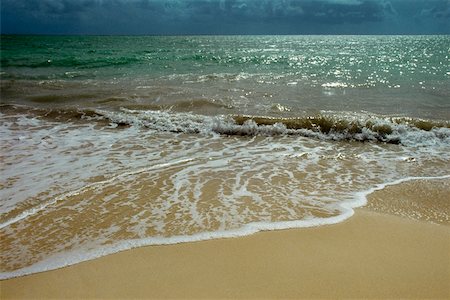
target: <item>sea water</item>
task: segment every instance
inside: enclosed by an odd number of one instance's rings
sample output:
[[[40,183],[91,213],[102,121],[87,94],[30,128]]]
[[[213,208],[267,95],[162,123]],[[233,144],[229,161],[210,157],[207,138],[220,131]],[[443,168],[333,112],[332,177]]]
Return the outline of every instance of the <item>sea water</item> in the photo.
[[[385,186],[419,178],[450,178],[450,36],[198,36],[166,37],[134,36],[1,36],[0,189],[1,279],[57,268],[139,246],[176,243],[247,235],[257,231],[316,226],[340,222],[351,216],[355,207],[365,205],[368,193]],[[443,209],[435,222],[450,225],[450,211]]]

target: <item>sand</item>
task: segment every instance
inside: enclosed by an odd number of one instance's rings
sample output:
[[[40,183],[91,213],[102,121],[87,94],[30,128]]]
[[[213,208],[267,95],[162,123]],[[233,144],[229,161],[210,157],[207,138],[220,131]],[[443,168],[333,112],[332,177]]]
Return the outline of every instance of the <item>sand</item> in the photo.
[[[265,232],[242,238],[223,239],[175,245],[143,247],[107,256],[61,269],[8,280],[1,282],[1,299],[20,298],[313,298],[335,297],[418,298],[450,298],[450,226],[440,225],[370,211],[366,209],[358,209],[353,217],[340,224],[312,228]]]

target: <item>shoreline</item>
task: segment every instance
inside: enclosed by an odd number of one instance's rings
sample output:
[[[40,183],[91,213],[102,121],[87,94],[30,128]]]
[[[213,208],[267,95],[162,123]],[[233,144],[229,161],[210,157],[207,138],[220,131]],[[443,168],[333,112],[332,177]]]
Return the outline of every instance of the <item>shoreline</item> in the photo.
[[[280,221],[267,223],[263,222],[253,222],[234,230],[198,233],[188,236],[152,237],[136,240],[126,240],[119,243],[83,253],[75,253],[71,256],[66,254],[61,256],[56,255],[33,265],[15,271],[0,273],[0,281],[59,269],[106,256],[142,247],[153,246],[172,245],[205,241],[215,239],[224,239],[245,237],[259,232],[309,228],[313,227],[334,225],[343,222],[352,217],[358,208],[367,208],[372,211],[403,216],[398,212],[404,210],[403,215],[417,220],[414,210],[423,204],[423,199],[427,198],[427,193],[431,193],[435,190],[433,195],[434,209],[438,210],[443,207],[445,216],[447,208],[446,194],[450,191],[450,174],[440,176],[418,177],[408,177],[390,182],[379,184],[362,192],[355,192],[353,200],[339,205],[342,210],[342,214],[336,216],[311,220]],[[384,207],[388,202],[400,205],[393,210]],[[448,221],[439,220],[427,219],[433,223],[446,225]],[[400,188],[400,194],[393,195],[388,192],[393,188]],[[408,199],[417,202],[404,206],[406,195]],[[420,189],[415,189],[409,184],[416,185],[424,184]],[[0,224],[0,228],[8,226],[8,222]],[[426,203],[425,208],[430,209],[430,203]],[[390,201],[383,201],[384,197]],[[19,220],[24,217],[20,214]],[[444,184],[439,186],[440,181]],[[16,222],[15,218],[11,223]],[[23,214],[27,215],[26,210]],[[426,218],[418,218],[424,220]]]
[[[1,299],[26,298],[203,298],[264,298],[359,297],[450,298],[450,261],[447,256],[450,249],[450,226],[440,225],[374,212],[364,208],[358,208],[350,219],[337,224],[317,227],[260,232],[244,237],[211,240],[171,245],[149,246],[129,250],[55,270],[0,281]]]

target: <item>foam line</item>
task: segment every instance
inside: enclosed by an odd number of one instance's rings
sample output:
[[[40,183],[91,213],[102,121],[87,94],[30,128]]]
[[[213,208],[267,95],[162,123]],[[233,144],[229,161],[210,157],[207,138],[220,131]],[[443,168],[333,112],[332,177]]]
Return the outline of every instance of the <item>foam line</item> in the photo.
[[[450,142],[450,132],[448,121],[425,121],[420,119],[392,118],[361,113],[353,115],[333,113],[322,111],[322,115],[314,117],[309,116],[297,118],[282,118],[246,115],[222,115],[212,117],[189,113],[150,110],[140,111],[121,108],[120,112],[97,110],[96,112],[114,123],[121,123],[148,128],[159,131],[191,133],[238,135],[250,136],[259,135],[267,136],[282,135],[297,135],[325,140],[334,140],[339,141],[343,140],[366,141],[400,144],[407,146],[446,145]]]
[[[367,204],[367,196],[376,191],[381,190],[388,186],[400,184],[404,182],[418,180],[430,180],[449,179],[450,175],[442,175],[444,176],[426,177],[409,177],[378,185],[367,190],[355,193],[353,198],[346,202],[336,205],[342,212],[340,215],[328,218],[318,218],[307,220],[301,220],[277,222],[255,222],[249,223],[235,230],[231,230],[210,232],[205,232],[187,236],[174,236],[166,238],[158,237],[152,237],[140,239],[121,241],[107,247],[101,246],[93,250],[85,250],[68,252],[57,254],[30,266],[14,271],[0,273],[0,280],[3,280],[35,273],[53,270],[76,264],[81,262],[95,259],[107,255],[143,246],[160,245],[167,245],[191,242],[203,241],[213,239],[240,237],[247,236],[262,231],[281,230],[288,229],[314,227],[339,223],[351,217],[354,213],[354,208],[360,207]]]

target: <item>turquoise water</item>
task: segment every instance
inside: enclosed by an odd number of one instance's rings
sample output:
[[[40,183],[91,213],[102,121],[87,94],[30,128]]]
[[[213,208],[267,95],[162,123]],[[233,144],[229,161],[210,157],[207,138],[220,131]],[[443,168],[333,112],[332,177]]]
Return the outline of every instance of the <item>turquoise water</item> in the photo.
[[[344,80],[348,85],[371,86],[407,83],[414,85],[424,81],[432,81],[436,84],[449,79],[449,56],[450,38],[446,36],[288,36],[216,36],[182,37],[72,36],[67,37],[53,36],[2,36],[2,68],[6,69],[5,77],[23,78],[28,79],[27,68],[39,69],[40,77],[32,79],[63,79],[72,77],[65,73],[78,71],[88,78],[99,78],[138,76],[158,76],[176,74],[193,74],[206,75],[216,73],[263,73],[275,76],[283,74],[298,75],[316,79],[320,83],[332,80]]]
[[[139,246],[176,243],[248,235],[257,231],[316,226],[340,222],[352,216],[355,207],[365,205],[367,194],[382,187],[419,178],[449,178],[450,160],[450,36],[198,36],[194,37],[86,36],[1,36],[0,177],[0,279],[53,269]],[[410,218],[426,213],[423,218],[445,226],[450,223],[450,211],[412,207]]]
[[[299,111],[315,112],[321,110],[366,111],[385,114],[390,113],[431,118],[449,119],[450,77],[450,37],[446,36],[208,36],[188,37],[104,36],[2,36],[1,57],[2,98],[6,101],[23,101],[43,93],[44,101],[67,105],[78,104],[82,98],[83,103],[95,106],[94,102],[120,97],[123,105],[137,102],[152,105],[157,99],[164,104],[172,105],[177,102],[202,99],[208,102],[221,104],[234,109],[227,112],[271,114],[266,105],[273,103]],[[30,89],[30,96],[22,90],[17,95],[17,80]],[[46,93],[61,99],[45,99]]]

